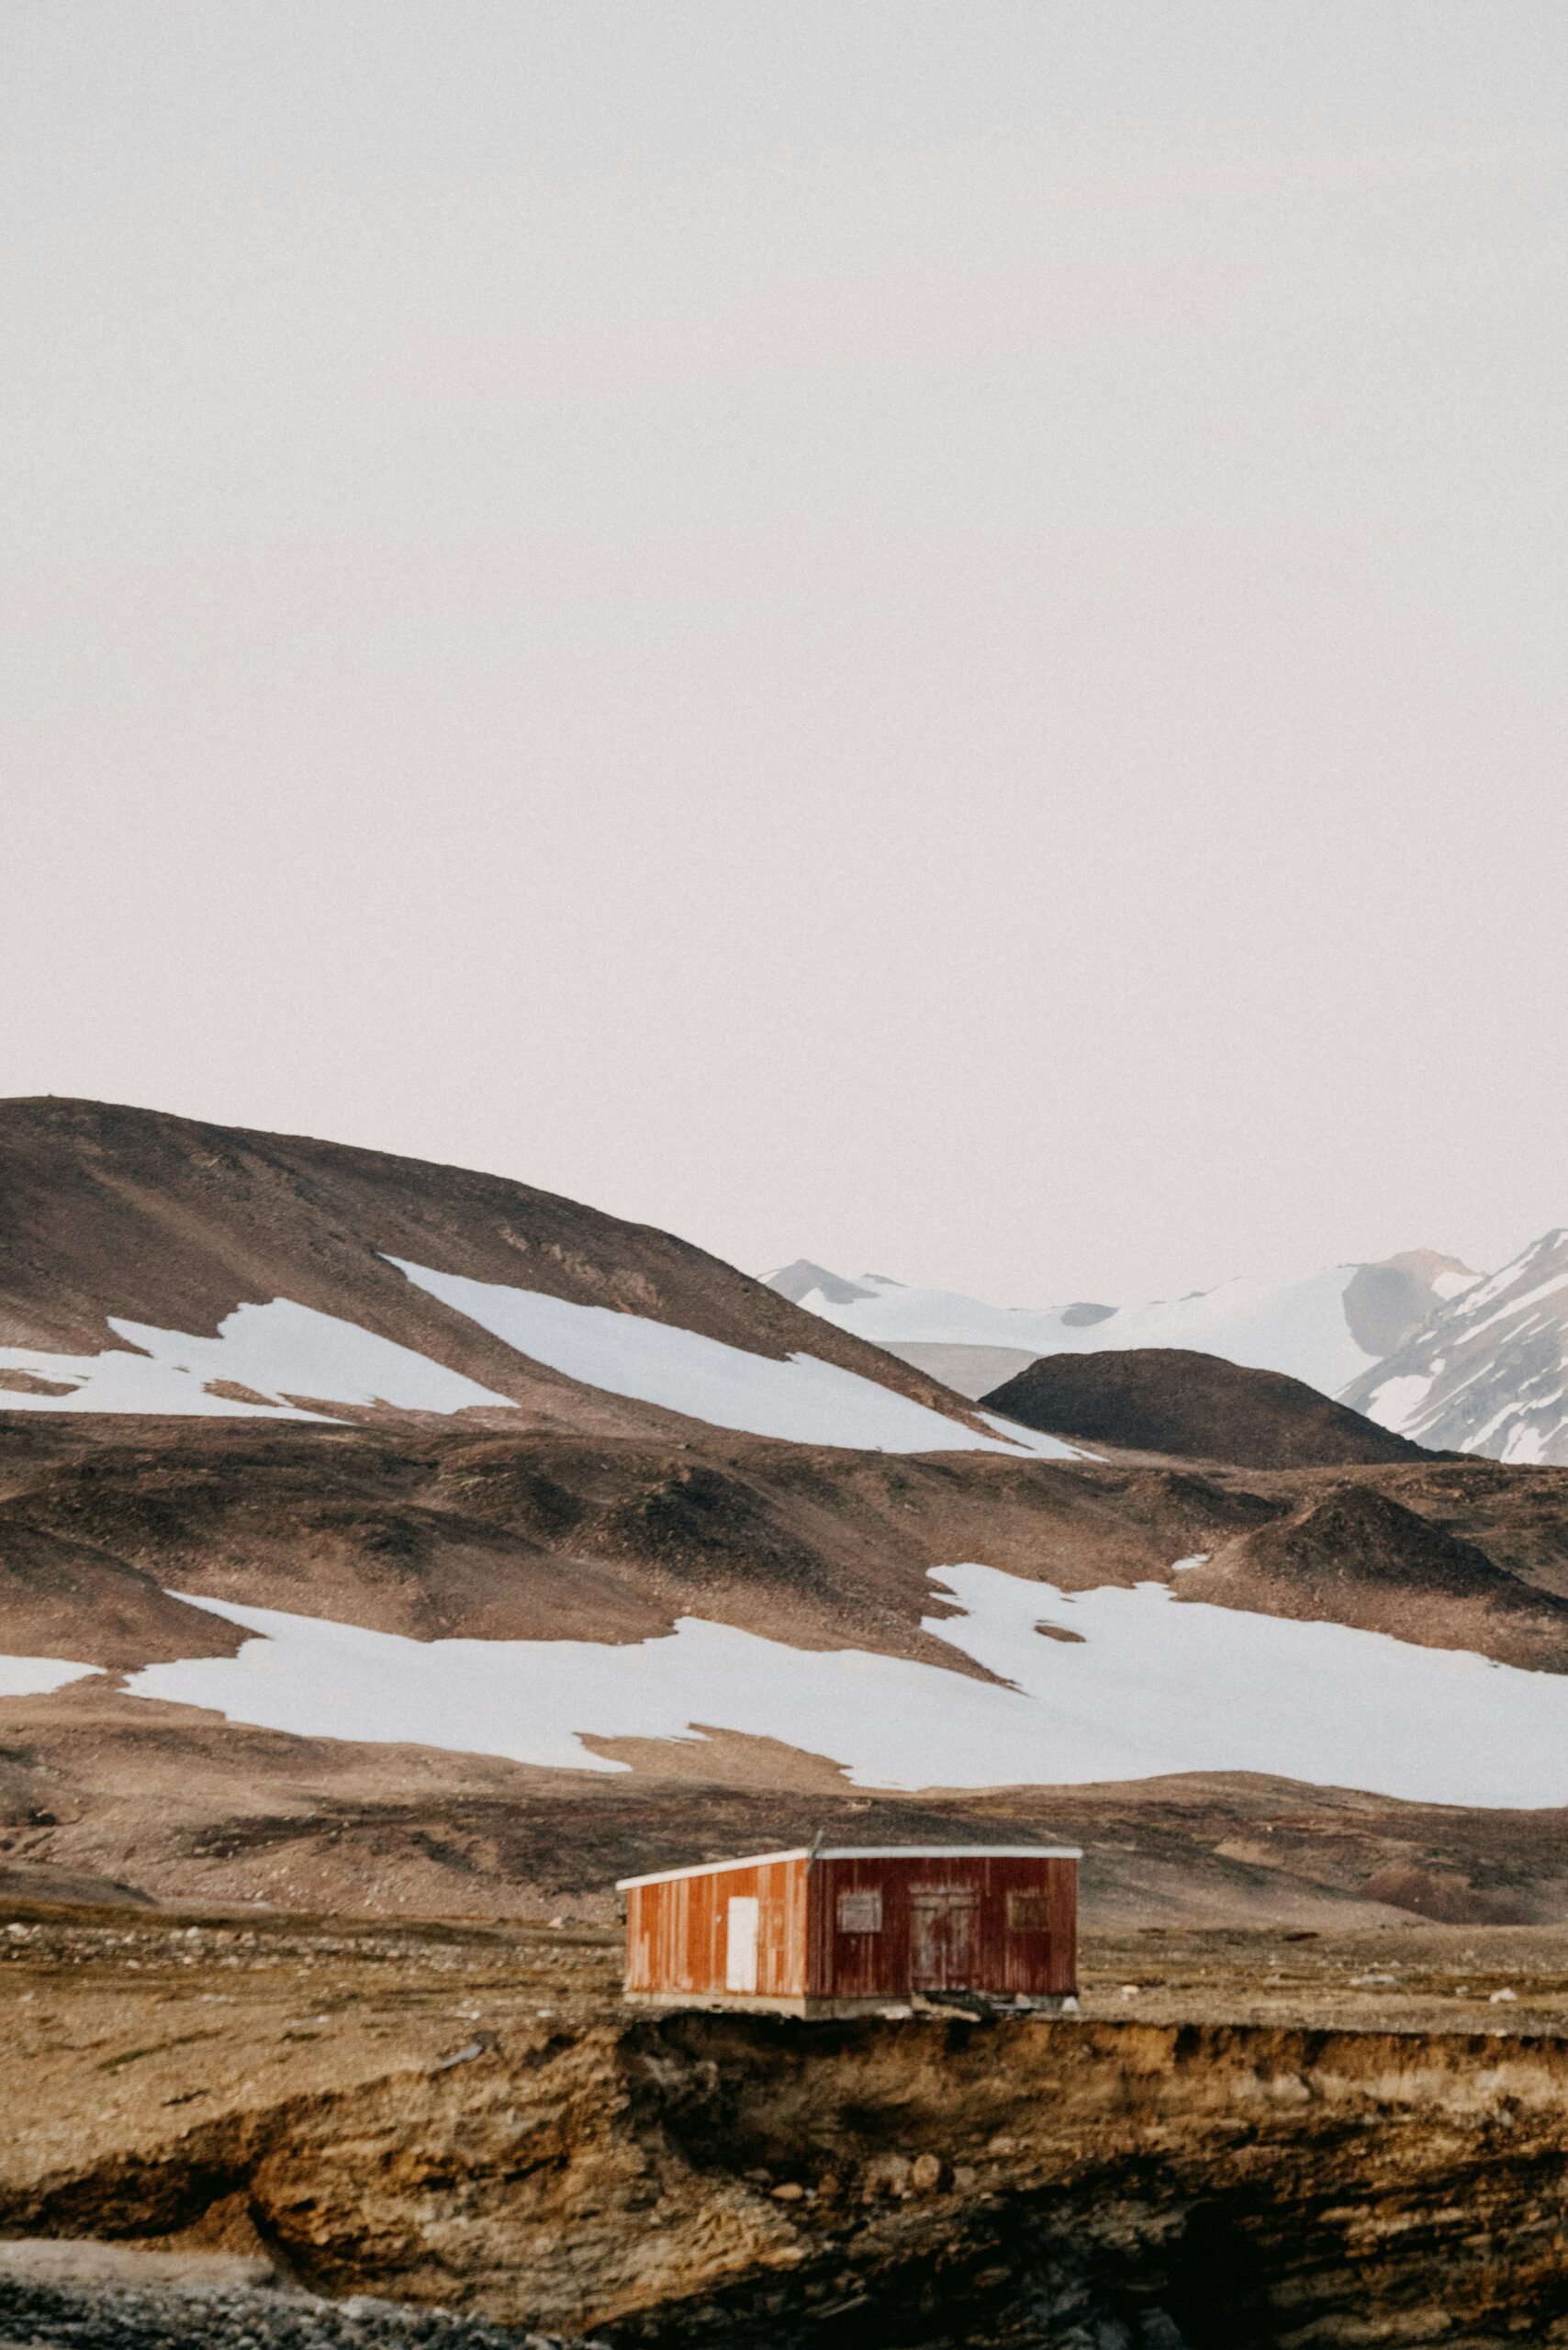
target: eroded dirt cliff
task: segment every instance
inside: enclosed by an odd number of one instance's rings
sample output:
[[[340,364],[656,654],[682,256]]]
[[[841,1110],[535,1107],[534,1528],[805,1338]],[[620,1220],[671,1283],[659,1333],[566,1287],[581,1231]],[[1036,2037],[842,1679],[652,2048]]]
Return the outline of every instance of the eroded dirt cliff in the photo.
[[[630,2014],[615,2002],[613,1943],[592,1931],[33,1911],[4,1930],[8,2126],[0,2154],[0,2232],[263,2250],[318,2292],[369,2291],[621,2344],[1089,2344],[1220,2350],[1238,2345],[1568,2339],[1568,1937],[1530,1930],[1423,1930],[1325,1940],[1231,1934],[1126,1937],[1092,1949],[1082,2022],[878,2021],[815,2026],[762,2018]]]

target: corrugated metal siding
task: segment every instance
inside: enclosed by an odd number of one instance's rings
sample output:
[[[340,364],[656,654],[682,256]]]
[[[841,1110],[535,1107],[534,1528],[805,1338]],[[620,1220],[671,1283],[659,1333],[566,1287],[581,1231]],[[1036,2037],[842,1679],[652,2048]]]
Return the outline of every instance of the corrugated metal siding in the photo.
[[[977,1857],[920,1856],[818,1860],[811,1870],[810,1986],[812,1996],[848,1998],[903,1995],[913,1989],[956,1988],[1036,1997],[1076,1992],[1076,1863],[1060,1859]],[[867,1897],[879,1896],[880,1925],[876,1931],[840,1930],[840,1899],[849,1895],[843,1915],[849,1922],[868,1917]],[[1010,1908],[1010,1897],[1023,1897],[1024,1906]]]
[[[632,1887],[628,1890],[627,1991],[721,1995],[727,1988],[728,1906],[731,1899],[756,1899],[758,1905],[756,1997],[797,1998],[805,1992],[807,1937],[806,1862],[797,1858],[753,1866],[724,1868]]]

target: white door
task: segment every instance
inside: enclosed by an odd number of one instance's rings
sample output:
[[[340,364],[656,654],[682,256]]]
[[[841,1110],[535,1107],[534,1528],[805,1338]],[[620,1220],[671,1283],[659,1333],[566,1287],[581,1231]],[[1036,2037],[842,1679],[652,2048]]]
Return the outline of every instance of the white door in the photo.
[[[736,1897],[728,1900],[726,1925],[726,1988],[732,1992],[755,1993],[757,1986],[759,1902],[756,1897]]]

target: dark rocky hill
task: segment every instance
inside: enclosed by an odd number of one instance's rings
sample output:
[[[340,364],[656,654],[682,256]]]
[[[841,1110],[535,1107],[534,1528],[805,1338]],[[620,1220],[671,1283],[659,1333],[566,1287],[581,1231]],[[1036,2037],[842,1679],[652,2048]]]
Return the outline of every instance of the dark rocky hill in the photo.
[[[1568,1671],[1568,1598],[1500,1564],[1476,1543],[1432,1521],[1375,1486],[1348,1482],[1307,1494],[1287,1516],[1241,1531],[1180,1579],[1180,1598],[1353,1626],[1422,1646],[1467,1647],[1528,1668]]]
[[[1092,1443],[1262,1470],[1383,1464],[1431,1458],[1421,1449],[1287,1375],[1238,1366],[1218,1357],[1185,1349],[1153,1348],[1088,1354],[1058,1354],[1042,1358],[983,1398],[987,1407],[1034,1428]]]

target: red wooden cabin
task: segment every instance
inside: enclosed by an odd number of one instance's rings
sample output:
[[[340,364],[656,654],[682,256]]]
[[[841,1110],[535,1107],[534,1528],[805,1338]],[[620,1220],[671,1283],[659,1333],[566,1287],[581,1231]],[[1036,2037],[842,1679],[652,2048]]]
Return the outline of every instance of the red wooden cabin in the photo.
[[[1076,1849],[1005,1846],[812,1847],[662,1872],[621,1881],[627,1898],[626,1998],[644,2003],[774,2010],[808,2016],[849,2014],[929,2004],[966,2004],[962,1994],[993,2006],[1059,2012],[1076,2002]]]

